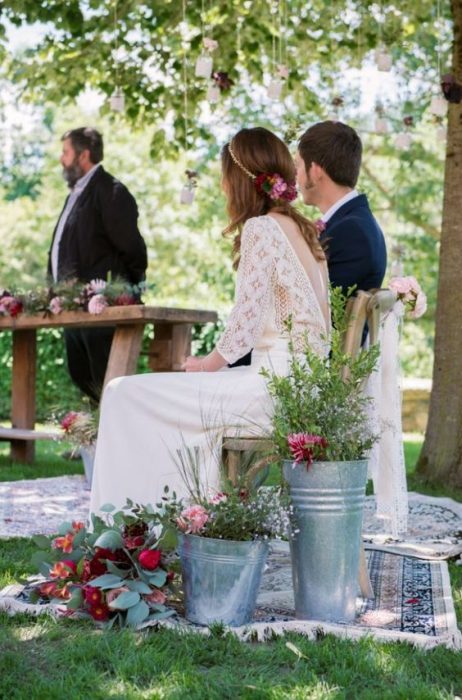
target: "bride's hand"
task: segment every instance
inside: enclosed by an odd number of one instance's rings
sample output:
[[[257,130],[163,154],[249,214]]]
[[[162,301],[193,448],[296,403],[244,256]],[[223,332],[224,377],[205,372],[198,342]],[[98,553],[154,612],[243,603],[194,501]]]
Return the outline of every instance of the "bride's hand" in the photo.
[[[204,358],[196,357],[192,356],[188,356],[182,366],[182,369],[187,372],[193,372],[204,371]]]

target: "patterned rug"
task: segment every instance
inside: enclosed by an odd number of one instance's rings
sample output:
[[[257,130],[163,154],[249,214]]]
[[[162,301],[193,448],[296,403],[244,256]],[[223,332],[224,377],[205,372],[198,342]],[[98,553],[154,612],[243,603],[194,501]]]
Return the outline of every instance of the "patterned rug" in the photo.
[[[455,649],[462,649],[462,637],[457,628],[446,561],[432,561],[375,550],[367,552],[368,565],[375,598],[370,600],[357,599],[357,616],[354,623],[345,624],[298,620],[294,618],[291,570],[288,544],[280,542],[274,545],[264,574],[253,622],[243,627],[229,629],[240,638],[249,641],[264,641],[289,631],[301,633],[313,639],[329,633],[343,638],[356,639],[369,635],[381,641],[405,641],[424,648],[431,648],[440,644]],[[57,617],[58,610],[49,605],[33,605],[28,602],[22,585],[13,585],[0,592],[0,610],[5,610],[12,614],[27,612],[35,615],[47,613]],[[210,629],[189,623],[182,617],[180,609],[176,618],[142,625],[141,628],[161,624],[180,631],[192,631],[207,635]]]
[[[89,492],[83,476],[62,476],[62,477],[0,483],[0,537],[27,537],[35,533],[54,534],[61,522],[71,519],[86,519],[89,507]],[[415,493],[409,493],[409,530],[404,540],[395,540],[387,535],[382,521],[375,517],[375,500],[373,496],[366,497],[365,518],[363,533],[366,547],[372,545],[374,549],[382,548],[386,551],[417,556],[427,559],[444,559],[454,557],[462,552],[462,504],[446,498],[430,497]]]

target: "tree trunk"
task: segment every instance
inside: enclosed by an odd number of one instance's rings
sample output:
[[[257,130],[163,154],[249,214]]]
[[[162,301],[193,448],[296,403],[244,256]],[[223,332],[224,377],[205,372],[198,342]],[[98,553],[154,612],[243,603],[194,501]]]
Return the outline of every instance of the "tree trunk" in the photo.
[[[430,402],[429,419],[423,447],[418,464],[418,472],[429,482],[462,487],[462,104],[449,104],[448,129],[445,171],[443,212],[435,334],[435,355],[433,373],[433,384]],[[451,8],[454,25],[453,61],[452,73],[458,83],[462,85],[462,0],[451,0]]]

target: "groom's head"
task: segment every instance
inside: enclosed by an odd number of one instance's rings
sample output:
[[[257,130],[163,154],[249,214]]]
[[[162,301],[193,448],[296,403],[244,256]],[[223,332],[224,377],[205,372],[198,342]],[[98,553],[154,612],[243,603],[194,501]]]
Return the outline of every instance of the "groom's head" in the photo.
[[[340,122],[327,121],[314,124],[301,137],[298,146],[298,157],[297,176],[299,187],[305,203],[317,205],[322,201],[325,191],[337,188],[354,189],[359,176],[362,154],[362,146],[360,138],[354,129]]]

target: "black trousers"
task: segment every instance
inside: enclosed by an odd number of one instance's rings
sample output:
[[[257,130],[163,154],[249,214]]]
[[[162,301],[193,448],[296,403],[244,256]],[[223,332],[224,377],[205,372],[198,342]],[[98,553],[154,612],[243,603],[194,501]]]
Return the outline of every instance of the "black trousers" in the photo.
[[[64,333],[69,373],[74,384],[96,404],[99,403],[114,332],[114,327],[96,327],[92,328],[77,328],[65,329]]]

